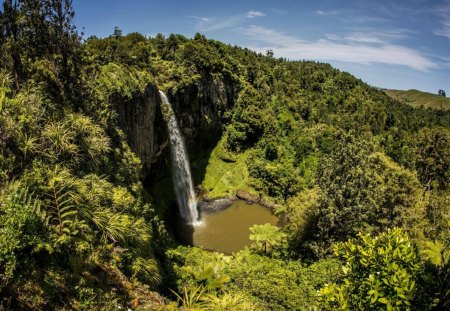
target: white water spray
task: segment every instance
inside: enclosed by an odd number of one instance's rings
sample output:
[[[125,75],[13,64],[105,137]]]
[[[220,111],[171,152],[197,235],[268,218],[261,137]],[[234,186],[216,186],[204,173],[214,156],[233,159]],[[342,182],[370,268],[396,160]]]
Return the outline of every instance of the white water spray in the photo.
[[[198,218],[197,203],[193,186],[189,163],[183,139],[180,132],[176,118],[170,103],[165,95],[161,90],[159,92],[162,103],[162,110],[168,126],[169,136],[171,149],[172,169],[172,173],[174,188],[181,216],[189,223],[195,225],[199,223]]]

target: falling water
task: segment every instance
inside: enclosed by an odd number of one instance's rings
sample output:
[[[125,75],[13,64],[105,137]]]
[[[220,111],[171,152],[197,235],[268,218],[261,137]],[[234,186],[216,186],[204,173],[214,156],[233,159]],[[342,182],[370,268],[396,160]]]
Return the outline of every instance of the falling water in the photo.
[[[186,152],[183,139],[180,132],[175,115],[172,109],[171,105],[166,96],[162,91],[159,91],[162,104],[162,110],[168,126],[171,150],[172,166],[172,173],[174,188],[177,199],[178,206],[182,217],[189,223],[195,225],[198,223],[198,217],[197,204],[194,190],[192,180],[189,163]]]

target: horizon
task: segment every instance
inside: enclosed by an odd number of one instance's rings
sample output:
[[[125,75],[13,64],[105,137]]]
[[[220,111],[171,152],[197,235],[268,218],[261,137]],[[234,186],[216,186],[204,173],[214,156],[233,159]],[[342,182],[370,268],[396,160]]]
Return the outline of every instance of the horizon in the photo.
[[[276,58],[285,58],[289,60],[310,60],[327,63],[340,70],[348,72],[374,87],[404,90],[415,89],[435,94],[441,89],[450,93],[450,56],[447,51],[450,47],[450,0],[434,1],[415,0],[392,3],[383,0],[376,3],[368,1],[345,1],[325,0],[303,3],[293,3],[289,1],[249,1],[244,3],[232,2],[226,4],[213,1],[166,1],[156,0],[148,1],[138,0],[128,4],[117,0],[93,2],[83,1],[74,2],[75,22],[79,31],[84,31],[84,38],[91,36],[106,37],[113,33],[115,27],[119,27],[124,35],[135,31],[151,38],[160,33],[168,37],[172,32],[192,39],[196,33],[202,33],[208,38],[243,47],[265,54],[267,50],[272,50]]]

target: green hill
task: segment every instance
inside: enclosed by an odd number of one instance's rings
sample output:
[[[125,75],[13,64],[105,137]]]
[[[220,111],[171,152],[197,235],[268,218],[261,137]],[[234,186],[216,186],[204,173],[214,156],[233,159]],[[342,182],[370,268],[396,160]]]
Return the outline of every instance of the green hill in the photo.
[[[418,90],[412,89],[407,91],[401,90],[385,90],[386,93],[393,98],[394,98],[407,103],[414,107],[418,107],[422,106],[427,107],[438,109],[442,109],[446,110],[450,109],[450,98],[448,98],[434,94],[429,93],[420,91]]]

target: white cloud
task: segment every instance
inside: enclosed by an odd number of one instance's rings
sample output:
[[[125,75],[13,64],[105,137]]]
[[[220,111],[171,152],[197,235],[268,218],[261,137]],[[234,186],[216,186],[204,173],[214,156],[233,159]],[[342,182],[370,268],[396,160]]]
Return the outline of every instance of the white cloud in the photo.
[[[386,43],[385,41],[375,36],[373,36],[370,34],[362,33],[358,32],[356,33],[352,33],[345,37],[345,39],[352,42],[361,43],[366,43],[379,44]]]
[[[231,16],[225,19],[221,19],[204,17],[199,17],[189,16],[192,18],[196,19],[197,21],[195,28],[201,32],[206,32],[224,29],[236,27],[239,24],[245,19],[245,15],[234,15],[236,16]]]
[[[369,42],[362,40],[367,38],[360,36],[358,41],[331,41],[327,40],[305,41],[272,29],[252,25],[246,29],[241,29],[243,33],[255,40],[257,44],[253,49],[263,53],[270,49],[274,51],[277,56],[292,59],[302,59],[331,60],[354,63],[369,64],[377,63],[406,66],[421,71],[427,71],[431,69],[438,68],[438,64],[418,51],[407,47],[383,42]]]
[[[362,32],[364,31],[353,32],[349,34],[345,37],[348,41],[360,43],[379,44],[388,44],[392,41],[410,38],[410,34],[415,34],[416,32],[406,29],[400,28],[395,29],[390,29],[383,31],[370,31]]]
[[[288,14],[288,12],[283,10],[273,8],[269,9],[276,13],[284,15]]]
[[[247,12],[246,17],[247,18],[263,17],[267,15],[264,12],[251,10],[252,11]]]
[[[340,13],[340,11],[336,10],[326,11],[320,10],[316,10],[315,13],[316,15],[327,16],[332,16],[339,15]]]
[[[433,33],[438,36],[442,36],[446,37],[450,39],[450,14],[449,16],[449,20],[447,21],[443,21],[440,28],[435,30]]]
[[[342,40],[342,38],[340,36],[332,34],[325,34],[325,37],[330,40],[337,41]]]
[[[210,21],[212,19],[208,17],[194,16],[189,16],[190,18],[195,19],[201,22],[205,22],[205,23]]]
[[[316,15],[323,17],[335,19],[341,22],[350,23],[358,23],[362,24],[367,23],[375,23],[384,22],[389,21],[385,18],[377,16],[361,15],[362,13],[358,11],[351,9],[340,9],[338,10],[331,10],[325,11],[321,10],[317,10],[313,12]]]
[[[202,32],[207,32],[219,30],[224,29],[229,29],[234,28],[243,23],[247,19],[251,19],[257,17],[263,17],[267,15],[263,12],[251,10],[245,14],[241,14],[228,17],[224,19],[219,19],[210,17],[190,16],[189,17],[197,20],[196,29]]]
[[[438,36],[442,36],[446,37],[450,39],[450,1],[447,1],[445,5],[442,6],[437,9],[437,14],[441,20],[440,23],[441,24],[439,28],[434,31],[433,33]]]

